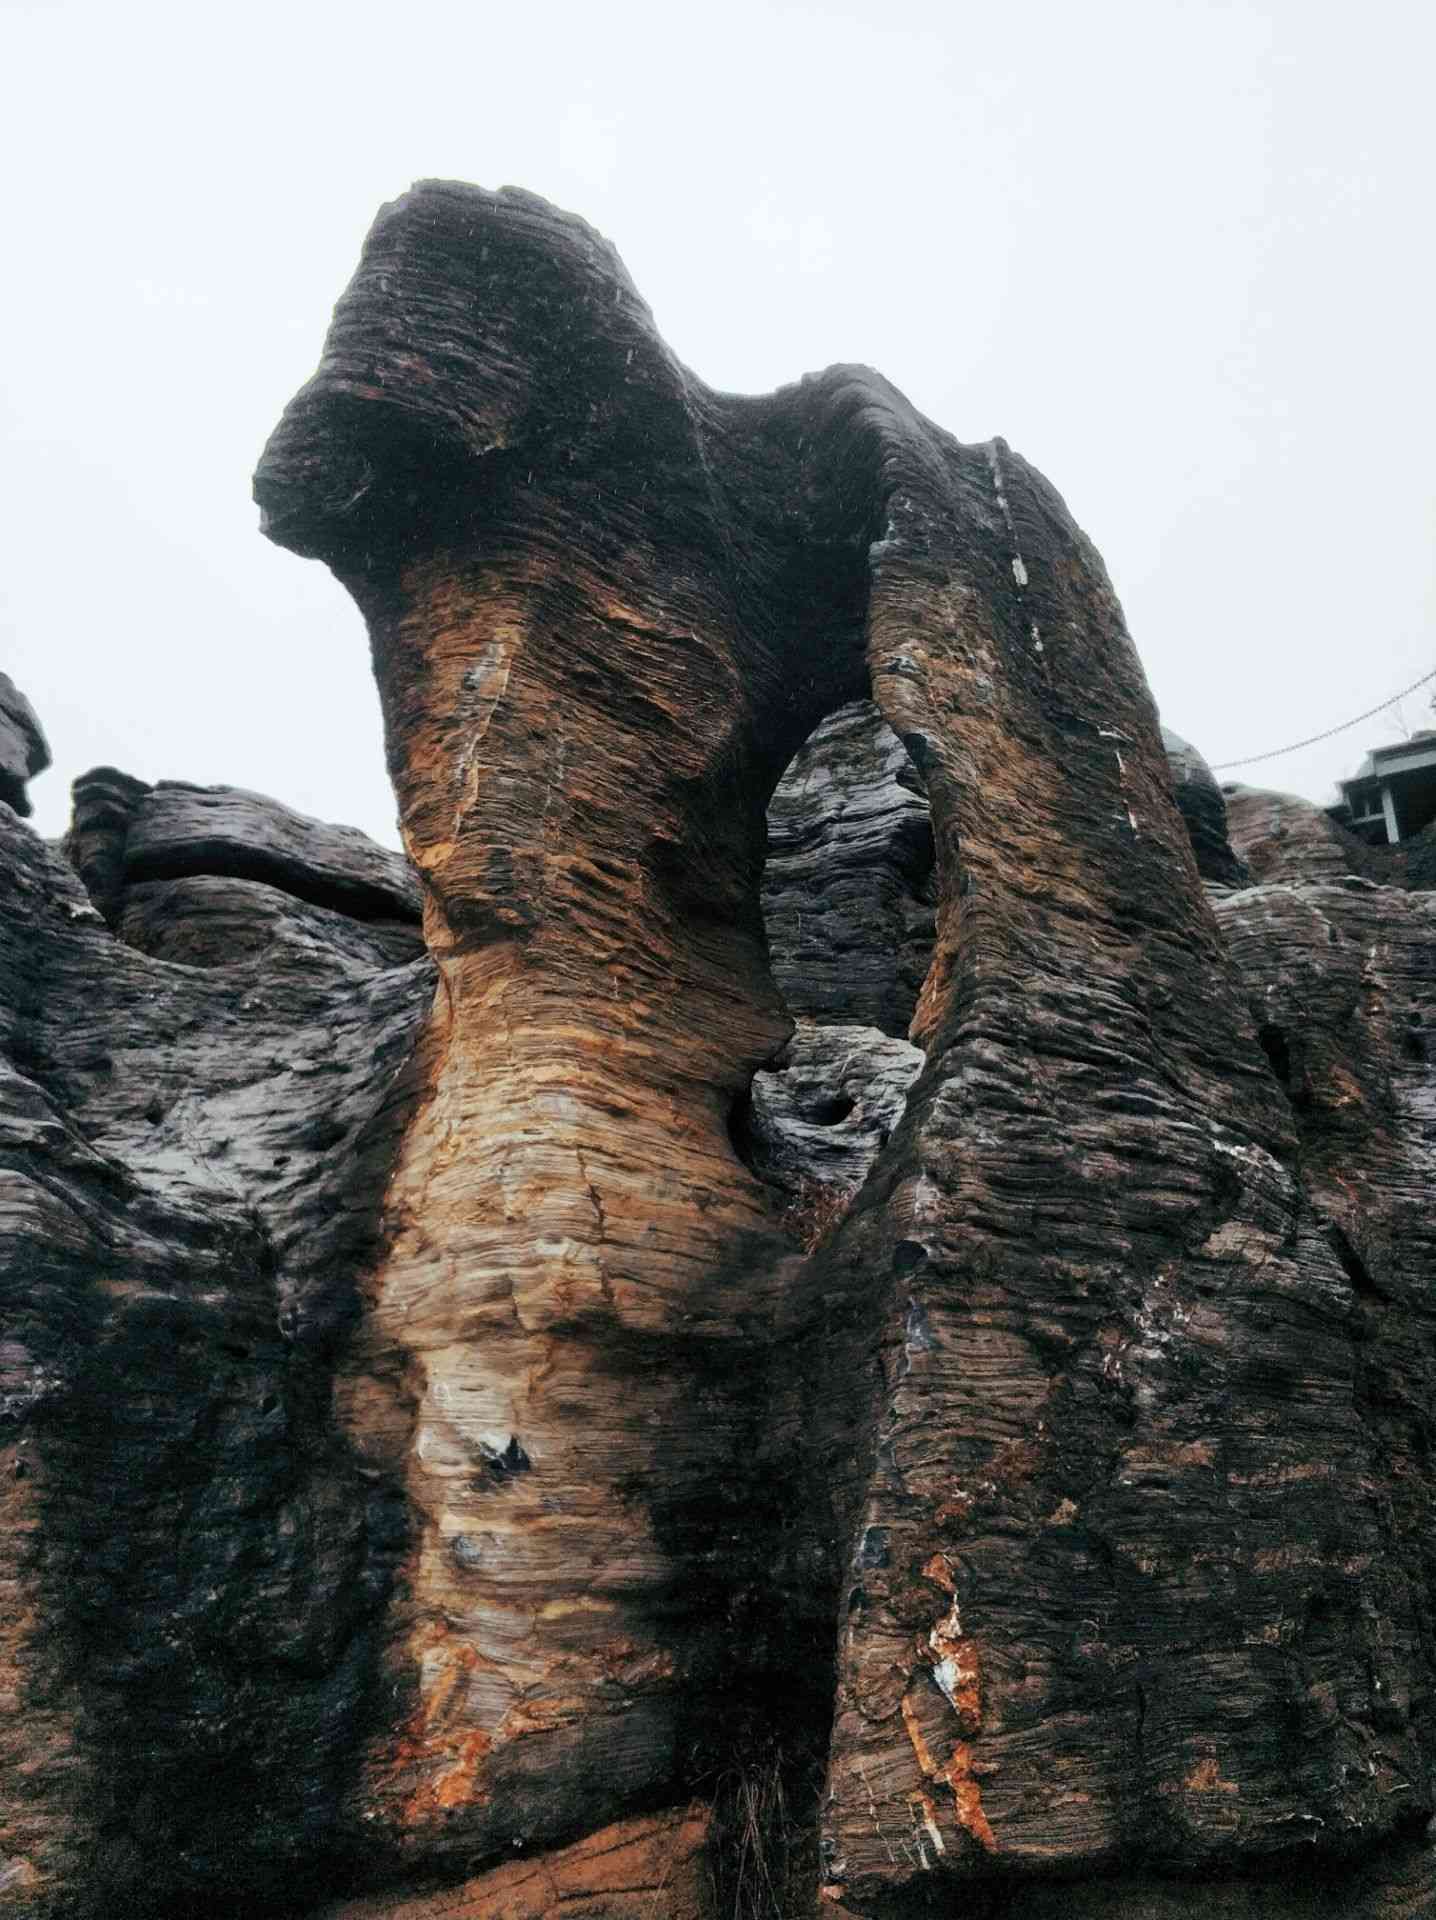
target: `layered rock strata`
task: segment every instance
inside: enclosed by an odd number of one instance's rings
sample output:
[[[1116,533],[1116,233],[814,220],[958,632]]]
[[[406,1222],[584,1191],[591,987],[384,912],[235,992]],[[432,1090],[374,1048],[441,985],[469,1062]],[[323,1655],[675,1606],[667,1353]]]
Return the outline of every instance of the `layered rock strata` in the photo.
[[[715,395],[672,360],[611,248],[533,196],[429,182],[380,214],[315,376],[275,430],[255,485],[272,537],[329,562],[367,617],[410,870],[378,849],[239,791],[87,775],[63,862],[0,807],[11,910],[0,924],[0,1223],[8,1296],[0,1350],[7,1601],[0,1627],[0,1910],[49,1920],[214,1914],[645,1916],[1166,1916],[1197,1879],[1213,1914],[1411,1920],[1431,1903],[1429,1316],[1432,972],[1427,897],[1353,880],[1338,859],[1267,885],[1254,807],[1220,792],[1183,742],[1168,752],[1102,564],[1049,486],[1002,443],[959,444],[865,368],[837,368],[765,399]]]
[[[762,903],[774,975],[788,1007],[801,1022],[874,1028],[894,1038],[906,1039],[931,955],[934,935],[934,853],[930,810],[920,775],[905,749],[870,700],[839,707],[820,722],[789,764],[769,803]]]
[[[793,1039],[771,1066],[755,1075],[748,1104],[735,1117],[735,1140],[742,1155],[779,1197],[789,1223],[805,1243],[813,1241],[857,1190],[899,1121],[923,1052],[905,1039],[932,950],[934,869],[930,813],[922,783],[906,752],[870,700],[843,706],[820,723],[786,768],[769,802],[761,901],[774,978],[797,1023]]]
[[[1228,807],[1232,847],[1256,881],[1272,883],[1340,882],[1347,874],[1363,877],[1378,885],[1424,891],[1436,888],[1436,827],[1428,826],[1396,846],[1370,846],[1322,809],[1302,797],[1232,784],[1222,790]]]
[[[8,675],[0,672],[0,801],[24,817],[32,811],[27,792],[27,783],[51,764],[49,748],[33,708]]]
[[[1183,817],[1202,878],[1209,884],[1239,888],[1249,883],[1251,874],[1231,845],[1225,795],[1198,749],[1164,726],[1162,736],[1178,808]]]
[[[826,1892],[859,1912],[922,1910],[934,1885],[1147,1868],[1233,1874],[1382,1842],[1428,1808],[1419,1633],[1426,1599],[1390,1502],[1386,1445],[1360,1409],[1353,1278],[1297,1178],[1299,1138],[1202,891],[1145,687],[1102,566],[1047,484],[1003,445],[961,446],[864,369],[838,369],[765,400],[713,395],[671,360],[611,251],[531,196],[427,184],[380,216],[314,379],[284,416],[256,482],[272,537],[329,561],[369,619],[394,777],[444,990],[423,1050],[427,1083],[391,1189],[392,1231],[346,1371],[345,1424],[357,1447],[405,1482],[420,1531],[389,1666],[414,1689],[413,1720],[370,1750],[366,1789],[374,1820],[416,1864],[544,1838],[687,1785],[694,1700],[767,1699],[799,1723],[836,1699],[823,1803]],[[936,860],[935,945],[910,1028],[926,1059],[902,1118],[848,1212],[794,1274],[764,1193],[729,1147],[727,1113],[786,1032],[757,927],[762,805],[786,762],[825,712],[871,697],[927,787]],[[781,1623],[726,1642],[714,1618]],[[764,1491],[734,1507],[740,1470]]]
[[[332,1351],[356,1312],[356,1275],[368,1261],[393,1135],[407,1112],[404,1071],[434,984],[426,958],[400,963],[365,943],[361,924],[268,886],[229,958],[210,951],[200,967],[138,950],[109,930],[74,871],[0,805],[0,857],[8,902],[0,924],[0,1491],[4,1511],[0,1670],[0,1911],[31,1916],[264,1913],[331,1884],[347,1847],[337,1825],[352,1751],[376,1706],[378,1629],[410,1529],[400,1491],[355,1456],[328,1411]],[[186,948],[178,908],[164,923],[171,952]]]
[[[399,962],[416,958],[423,952],[419,889],[406,860],[351,828],[315,821],[267,797],[230,787],[201,787],[173,780],[150,785],[111,768],[96,768],[75,782],[73,819],[64,847],[98,910],[127,943],[159,957],[199,965],[224,962],[267,947],[279,922],[299,918],[298,901],[318,910],[330,941],[347,942],[362,957]]]

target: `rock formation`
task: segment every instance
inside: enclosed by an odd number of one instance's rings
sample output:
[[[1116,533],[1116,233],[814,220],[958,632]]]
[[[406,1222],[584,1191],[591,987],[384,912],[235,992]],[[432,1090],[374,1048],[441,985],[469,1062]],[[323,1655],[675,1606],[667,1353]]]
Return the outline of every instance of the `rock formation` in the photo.
[[[37,718],[29,702],[7,675],[0,673],[0,801],[22,816],[28,816],[31,810],[26,784],[50,764],[49,748]]]
[[[1147,1920],[1190,1909],[1193,1880],[1214,1915],[1411,1917],[1430,1908],[1433,1349],[1428,1304],[1433,967],[1426,894],[1353,879],[1338,859],[1270,884],[1249,806],[1160,728],[1102,564],[1047,483],[1002,443],[959,444],[866,368],[836,368],[764,399],[714,394],[675,362],[607,243],[533,196],[428,182],[380,214],[311,382],[275,429],[255,483],[270,537],[329,563],[367,618],[408,861],[247,794],[96,773],[78,784],[68,866],[0,808],[14,907],[0,936],[8,1307],[0,1352],[8,1539],[0,1913],[616,1919],[964,1914]]]
[[[205,875],[198,846],[169,842],[180,871],[182,893],[152,939],[116,939],[76,872],[0,806],[8,910],[0,924],[0,1238],[4,1242],[0,1390],[6,1598],[0,1630],[6,1712],[0,1724],[0,1912],[86,1914],[262,1911],[266,1899],[330,1883],[338,1793],[375,1681],[377,1632],[409,1531],[401,1493],[355,1456],[327,1410],[333,1347],[353,1319],[417,1027],[432,993],[432,966],[421,953],[397,959],[365,926],[278,885]],[[145,791],[109,772],[78,783],[76,844],[95,850],[96,796]],[[207,948],[206,885],[226,901],[231,952]],[[311,822],[313,864],[288,879],[311,897],[326,885],[323,830]],[[295,816],[243,796],[257,843]],[[117,861],[97,862],[111,903]],[[132,894],[116,923],[133,923]]]
[[[1233,849],[1254,878],[1263,882],[1313,882],[1357,875],[1383,886],[1428,891],[1436,887],[1436,828],[1428,826],[1397,845],[1373,846],[1360,839],[1321,808],[1300,797],[1232,784],[1223,789],[1228,811]]]
[[[1162,736],[1174,787],[1174,796],[1185,823],[1202,878],[1210,884],[1237,887],[1248,884],[1252,876],[1231,846],[1225,794],[1197,749],[1164,726]]]

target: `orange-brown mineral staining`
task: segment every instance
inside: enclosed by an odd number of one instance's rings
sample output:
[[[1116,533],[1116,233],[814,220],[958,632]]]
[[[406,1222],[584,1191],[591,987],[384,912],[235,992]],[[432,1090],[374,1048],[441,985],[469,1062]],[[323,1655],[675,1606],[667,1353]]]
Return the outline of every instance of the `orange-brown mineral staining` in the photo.
[[[952,1791],[958,1822],[987,1852],[996,1852],[999,1844],[982,1807],[979,1788],[973,1776],[972,1746],[967,1743],[958,1743],[941,1775]]]

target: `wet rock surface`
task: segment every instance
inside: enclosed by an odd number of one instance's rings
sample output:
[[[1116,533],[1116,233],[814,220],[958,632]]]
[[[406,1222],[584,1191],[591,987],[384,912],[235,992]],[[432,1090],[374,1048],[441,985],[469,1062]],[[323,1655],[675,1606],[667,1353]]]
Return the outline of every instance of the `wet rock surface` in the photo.
[[[0,1344],[7,1605],[0,1619],[0,1913],[553,1916],[1055,1915],[1157,1920],[1200,1897],[1230,1918],[1408,1920],[1431,1906],[1432,1688],[1430,1156],[1436,1133],[1430,895],[1353,876],[1343,844],[1262,796],[1225,795],[1185,743],[1164,739],[1103,565],[1048,483],[1000,441],[963,446],[865,368],[836,368],[764,399],[715,395],[676,364],[608,244],[533,196],[428,182],[380,213],[315,375],[276,428],[256,483],[269,533],[332,566],[367,618],[412,877],[391,855],[237,790],[146,785],[105,769],[79,784],[68,866],[0,807],[11,910],[0,925],[0,1222],[8,1296]],[[831,1197],[813,1233],[793,1213],[813,1185]]]
[[[377,1631],[408,1534],[402,1499],[353,1457],[327,1410],[332,1347],[353,1318],[416,1027],[433,989],[428,960],[399,964],[331,931],[315,908],[273,914],[272,938],[197,969],[139,953],[110,932],[72,869],[0,807],[7,908],[0,929],[0,1226],[4,1343],[0,1372],[0,1484],[5,1530],[0,1910],[39,1914],[249,1912],[326,1881],[350,1848],[336,1824],[340,1785],[374,1693]]]

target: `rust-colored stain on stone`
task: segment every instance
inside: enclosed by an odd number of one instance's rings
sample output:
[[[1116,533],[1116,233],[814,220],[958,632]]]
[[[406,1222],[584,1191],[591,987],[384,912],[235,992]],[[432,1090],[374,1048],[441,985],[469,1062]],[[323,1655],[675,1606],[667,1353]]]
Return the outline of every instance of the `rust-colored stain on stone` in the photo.
[[[983,1809],[980,1792],[973,1771],[973,1754],[970,1744],[958,1742],[940,1776],[951,1788],[959,1824],[988,1852],[997,1852],[997,1840]]]
[[[1207,1793],[1236,1794],[1240,1791],[1237,1783],[1223,1777],[1215,1754],[1209,1754],[1201,1759],[1182,1783],[1184,1790]]]
[[[946,1556],[940,1553],[934,1553],[925,1564],[922,1570],[924,1577],[938,1585],[950,1595],[956,1592],[950,1564]]]

